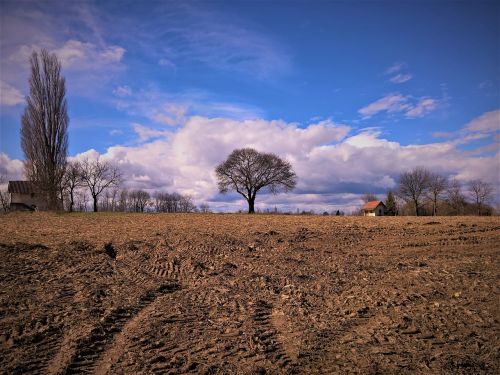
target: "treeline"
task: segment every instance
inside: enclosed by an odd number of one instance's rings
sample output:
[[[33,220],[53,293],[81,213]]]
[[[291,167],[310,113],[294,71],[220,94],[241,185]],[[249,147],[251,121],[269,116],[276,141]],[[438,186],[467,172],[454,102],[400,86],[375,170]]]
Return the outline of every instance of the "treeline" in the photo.
[[[203,204],[198,207],[194,203],[192,197],[188,195],[183,195],[177,192],[169,193],[158,191],[151,193],[145,190],[139,189],[116,189],[107,189],[101,196],[98,201],[98,211],[119,212],[164,212],[171,213],[202,212],[207,213],[211,211],[207,204]],[[74,211],[87,211],[91,209],[91,202],[89,197],[85,190],[80,190],[75,195]],[[69,208],[69,200],[66,196],[65,207]]]
[[[159,191],[152,193],[142,189],[119,189],[122,182],[122,175],[117,167],[105,161],[87,159],[80,162],[68,163],[62,182],[60,199],[62,208],[68,211],[84,211],[141,212],[167,212],[171,213],[186,212],[211,212],[208,204],[203,204],[198,207],[194,204],[191,196],[180,194],[176,192],[168,193]]]
[[[476,179],[464,182],[435,173],[423,167],[417,167],[412,170],[404,172],[399,176],[398,187],[395,191],[389,191],[385,200],[386,214],[391,215],[414,215],[418,216],[433,215],[451,216],[456,215],[493,215],[495,210],[489,203],[493,200],[495,193],[495,188],[490,184],[480,179]],[[366,195],[365,201],[374,200],[372,195]]]

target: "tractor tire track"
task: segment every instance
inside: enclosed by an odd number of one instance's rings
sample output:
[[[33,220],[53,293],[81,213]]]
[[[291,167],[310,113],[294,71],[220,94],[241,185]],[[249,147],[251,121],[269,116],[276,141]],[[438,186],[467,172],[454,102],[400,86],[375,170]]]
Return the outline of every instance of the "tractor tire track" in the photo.
[[[107,351],[117,335],[121,333],[126,324],[134,319],[140,314],[144,312],[146,308],[150,305],[161,295],[174,292],[180,289],[179,283],[170,283],[163,285],[155,291],[150,291],[141,297],[138,304],[134,306],[117,308],[103,320],[100,326],[93,329],[89,336],[80,341],[64,373],[69,374],[87,373],[95,371],[97,364]],[[113,354],[110,358],[114,358],[117,354]]]

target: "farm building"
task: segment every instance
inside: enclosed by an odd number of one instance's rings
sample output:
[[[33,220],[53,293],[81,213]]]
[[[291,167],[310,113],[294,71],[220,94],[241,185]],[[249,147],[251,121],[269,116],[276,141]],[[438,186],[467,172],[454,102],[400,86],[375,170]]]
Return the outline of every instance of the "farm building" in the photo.
[[[42,209],[45,205],[43,201],[35,191],[31,182],[27,181],[9,181],[8,186],[8,193],[10,193],[11,200],[10,203],[10,210],[15,211],[24,211],[31,210]]]
[[[363,207],[363,212],[364,216],[384,216],[385,214],[385,208],[386,208],[385,204],[381,201],[371,201],[366,203]]]

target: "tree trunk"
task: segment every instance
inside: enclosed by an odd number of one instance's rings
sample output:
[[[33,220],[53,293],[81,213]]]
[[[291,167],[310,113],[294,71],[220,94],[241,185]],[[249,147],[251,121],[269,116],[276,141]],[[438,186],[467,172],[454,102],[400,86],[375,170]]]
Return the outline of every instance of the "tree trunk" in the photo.
[[[250,214],[254,214],[255,212],[254,206],[255,198],[251,198],[249,199],[248,200],[249,209],[248,212]]]
[[[418,201],[416,200],[414,201],[415,205],[415,210],[416,216],[419,216],[419,210]]]
[[[94,212],[98,212],[98,203],[97,196],[93,196],[93,210]]]
[[[74,197],[73,190],[71,190],[70,193],[70,199],[69,212],[73,212],[74,201]]]

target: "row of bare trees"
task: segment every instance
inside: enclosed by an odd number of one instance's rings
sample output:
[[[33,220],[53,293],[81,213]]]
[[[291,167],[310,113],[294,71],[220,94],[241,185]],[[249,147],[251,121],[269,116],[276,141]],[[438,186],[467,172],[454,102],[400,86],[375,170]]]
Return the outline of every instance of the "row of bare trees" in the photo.
[[[474,179],[463,184],[458,180],[454,178],[449,179],[437,173],[435,173],[423,167],[418,167],[409,171],[403,172],[399,178],[399,188],[396,195],[406,204],[405,210],[412,210],[414,214],[418,216],[423,214],[436,215],[454,215],[473,214],[482,215],[492,211],[488,204],[493,197],[495,192],[492,185],[480,179]]]
[[[208,204],[203,204],[198,207],[195,205],[191,196],[177,193],[169,193],[157,191],[151,194],[147,191],[140,189],[134,189],[130,190],[126,189],[111,188],[105,190],[100,196],[97,203],[98,211],[123,212],[166,212],[170,213],[193,212],[201,212],[206,213],[211,212]],[[87,190],[83,189],[78,189],[74,191],[74,211],[88,211],[88,204],[91,200]],[[68,193],[66,197],[66,205],[69,211],[70,203],[70,197]]]
[[[63,176],[60,189],[62,201],[66,200],[68,203],[68,209],[70,212],[74,211],[75,203],[75,194],[79,189],[86,188],[90,195],[93,205],[93,211],[97,212],[99,207],[98,202],[102,193],[108,189],[119,186],[122,180],[122,177],[118,168],[110,163],[99,159],[92,160],[86,159],[81,162],[68,163]]]

